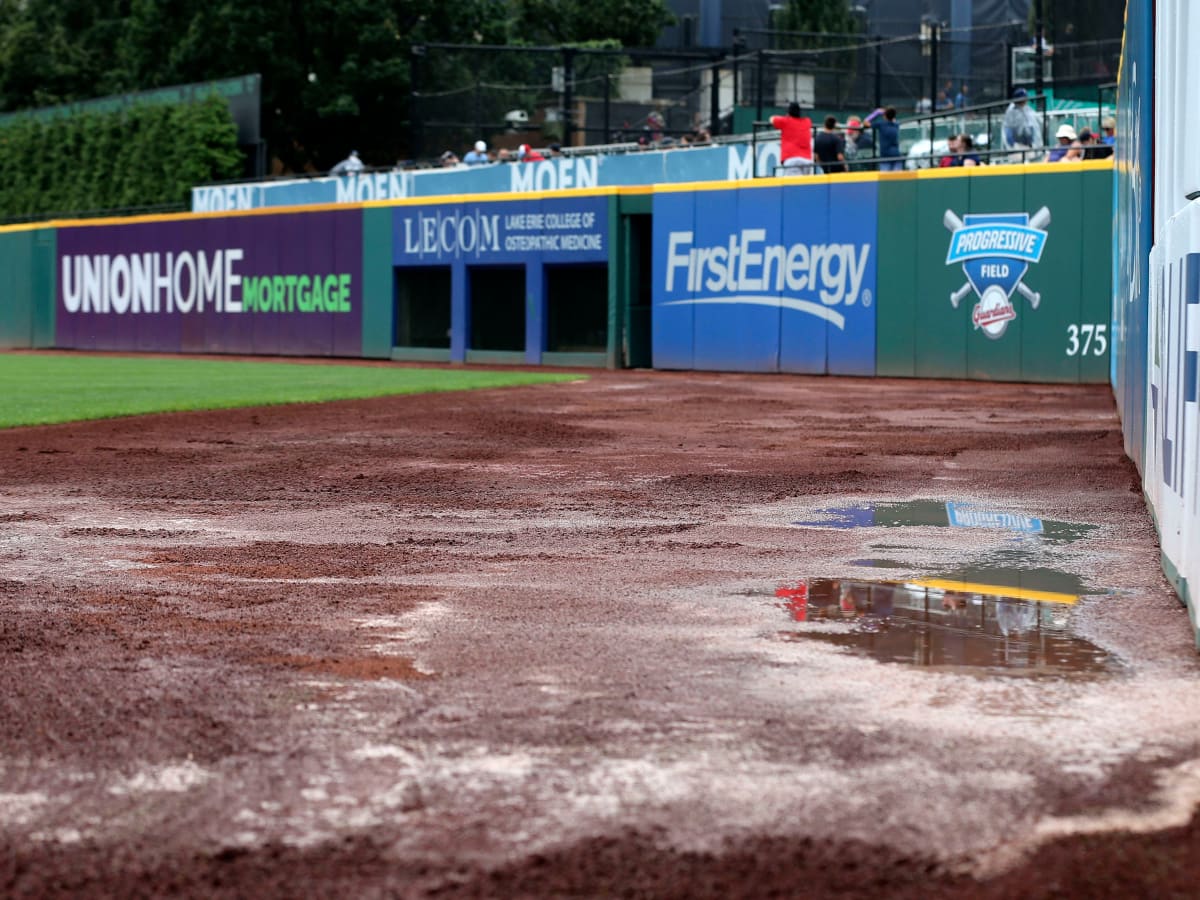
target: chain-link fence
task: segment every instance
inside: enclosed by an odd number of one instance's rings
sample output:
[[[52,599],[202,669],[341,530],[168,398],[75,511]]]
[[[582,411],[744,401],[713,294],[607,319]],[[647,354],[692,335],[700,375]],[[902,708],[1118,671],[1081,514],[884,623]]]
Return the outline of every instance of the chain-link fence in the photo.
[[[414,159],[431,158],[447,151],[459,158],[480,139],[499,157],[515,153],[521,145],[574,147],[618,143],[660,145],[752,131],[753,123],[795,100],[811,110],[843,117],[890,105],[908,117],[960,110],[1005,100],[1014,87],[1088,85],[1111,80],[1120,42],[1109,41],[1044,48],[1041,56],[1016,40],[1020,35],[1007,25],[964,30],[931,26],[918,34],[882,39],[862,35],[767,31],[738,31],[733,47],[674,51],[569,47],[524,47],[434,44],[413,47],[413,91],[411,102]]]
[[[571,47],[511,47],[433,44],[414,47],[412,111],[415,157],[432,156],[447,150],[459,155],[481,139],[495,152],[514,152],[522,143],[544,148],[554,143],[566,147],[647,139],[658,143],[663,137],[684,138],[702,128],[721,131],[721,117],[731,114],[733,103],[724,51],[615,50]]]

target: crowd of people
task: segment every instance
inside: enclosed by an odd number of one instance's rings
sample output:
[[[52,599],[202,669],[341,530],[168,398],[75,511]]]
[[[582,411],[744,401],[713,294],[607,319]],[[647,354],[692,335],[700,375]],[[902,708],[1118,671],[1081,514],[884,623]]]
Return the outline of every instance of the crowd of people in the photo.
[[[907,157],[901,150],[900,125],[895,107],[878,108],[862,118],[851,116],[842,124],[833,116],[826,116],[817,131],[798,103],[792,102],[785,115],[772,116],[770,123],[780,134],[782,171],[786,174],[835,174],[862,170],[895,171],[904,169]],[[1098,132],[1064,123],[1056,129],[1053,147],[1043,148],[1043,118],[1031,106],[1025,89],[1015,89],[1001,123],[1001,162],[1068,162],[1112,157],[1115,143],[1115,120],[1106,116]],[[479,140],[461,157],[452,150],[445,150],[436,161],[439,168],[471,167],[503,163],[531,163],[563,156],[561,144],[551,143],[542,151],[525,142],[514,149],[489,147],[485,141]],[[639,150],[700,146],[712,143],[708,129],[699,124],[691,133],[675,136],[666,134],[660,113],[651,113],[635,144]],[[929,165],[937,167],[971,167],[985,164],[993,156],[968,133],[954,133],[947,138],[946,152],[937,154],[929,147]],[[330,170],[331,175],[360,173],[365,166],[355,150]],[[949,108],[965,105],[968,88],[964,83]]]
[[[834,116],[825,116],[822,129],[814,135],[811,119],[804,115],[800,105],[792,101],[785,115],[772,116],[769,123],[780,132],[782,169],[788,174],[836,174],[865,169],[889,171],[903,169],[904,158],[900,150],[900,134],[895,107],[878,108],[864,118],[850,117],[843,126]],[[870,163],[860,161],[871,159]]]
[[[864,118],[850,117],[843,125],[833,116],[825,117],[822,128],[814,133],[813,124],[798,103],[792,102],[786,114],[772,117],[769,123],[780,132],[782,170],[787,174],[835,174],[864,169],[891,171],[903,169],[907,158],[900,147],[900,128],[895,107],[878,108]],[[1116,121],[1105,116],[1099,134],[1086,127],[1076,132],[1072,125],[1064,123],[1056,129],[1054,146],[1045,153],[1042,140],[1043,119],[1029,104],[1027,91],[1017,88],[1004,114],[1001,130],[1002,144],[997,162],[1068,162],[1111,157],[1114,151]],[[928,147],[929,165],[936,167],[971,167],[986,164],[994,154],[985,152],[988,148],[977,146],[977,139],[966,132],[948,135],[945,153],[935,154],[932,146]],[[966,85],[955,101],[963,101]]]

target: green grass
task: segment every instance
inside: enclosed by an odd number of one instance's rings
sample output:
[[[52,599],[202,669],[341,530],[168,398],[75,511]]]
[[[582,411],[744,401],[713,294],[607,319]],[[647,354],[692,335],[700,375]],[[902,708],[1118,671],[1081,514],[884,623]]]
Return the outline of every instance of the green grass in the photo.
[[[410,368],[381,366],[98,356],[0,354],[0,428],[56,423],[163,412],[341,400],[400,394],[463,390],[575,380],[585,376],[571,374]]]

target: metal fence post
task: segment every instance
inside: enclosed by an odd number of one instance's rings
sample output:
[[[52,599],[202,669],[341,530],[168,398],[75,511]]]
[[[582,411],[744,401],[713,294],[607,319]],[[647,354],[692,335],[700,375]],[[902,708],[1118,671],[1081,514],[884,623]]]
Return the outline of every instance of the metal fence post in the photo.
[[[422,62],[426,52],[426,47],[420,44],[411,46],[410,99],[410,120],[412,137],[411,158],[418,159],[422,157],[424,148],[423,118],[420,100],[420,88],[422,81]]]
[[[564,47],[562,51],[564,82],[564,88],[562,96],[562,146],[571,146],[573,134],[574,72],[574,66],[575,48]]]
[[[883,54],[882,41],[877,35],[872,39],[875,41],[874,66],[874,107],[877,109],[883,107],[882,96],[882,58]]]
[[[710,98],[711,110],[711,120],[710,135],[715,136],[720,133],[720,79],[721,71],[720,62],[718,61],[713,64],[711,72]]]
[[[756,121],[762,121],[763,117],[764,99],[765,57],[765,51],[761,49],[757,51],[756,92]]]
[[[611,90],[612,74],[606,71],[604,81],[603,114],[604,132],[599,143],[609,143],[612,139],[612,133],[610,121],[611,95]]]

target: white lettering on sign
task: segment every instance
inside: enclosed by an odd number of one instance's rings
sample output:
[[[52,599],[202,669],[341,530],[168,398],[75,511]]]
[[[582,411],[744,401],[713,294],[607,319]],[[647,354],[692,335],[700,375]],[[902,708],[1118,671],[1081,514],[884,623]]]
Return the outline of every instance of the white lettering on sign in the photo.
[[[500,251],[500,214],[485,215],[477,210],[466,214],[455,212],[429,214],[421,213],[404,221],[404,251],[421,257],[430,256],[438,257],[460,253],[476,254]]]
[[[233,267],[245,257],[242,248],[227,248],[210,253],[203,251],[174,253],[108,254],[62,256],[60,277],[63,306],[67,312],[131,314],[167,312],[202,313],[207,305],[219,312],[242,312],[241,298],[232,295],[242,280]]]
[[[598,186],[598,175],[599,157],[592,156],[577,158],[566,157],[531,163],[518,163],[510,165],[511,177],[511,192],[522,192],[554,190],[572,188],[589,188]]]
[[[668,294],[676,289],[676,274],[682,270],[688,291],[732,294],[774,292],[808,293],[816,295],[825,306],[854,305],[859,298],[870,252],[870,245],[840,244],[767,244],[765,229],[745,229],[730,236],[728,244],[708,247],[693,247],[694,233],[690,231],[669,233],[665,287]]]

